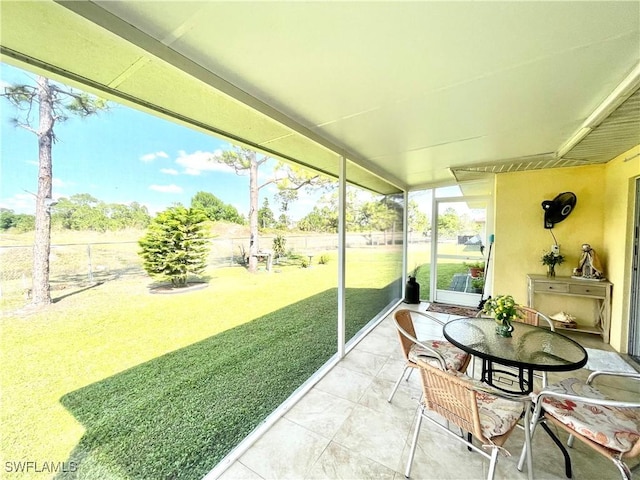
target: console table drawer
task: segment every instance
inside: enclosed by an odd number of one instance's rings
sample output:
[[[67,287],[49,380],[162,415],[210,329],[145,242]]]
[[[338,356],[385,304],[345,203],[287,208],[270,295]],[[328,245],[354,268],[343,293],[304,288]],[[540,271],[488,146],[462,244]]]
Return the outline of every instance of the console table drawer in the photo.
[[[569,291],[571,294],[592,296],[605,298],[606,294],[606,288],[608,287],[597,285],[580,285],[571,284],[569,287]]]
[[[591,333],[598,333],[602,336],[604,343],[609,343],[611,318],[611,296],[613,284],[605,280],[597,282],[575,279],[571,277],[549,277],[537,274],[527,274],[528,286],[528,306],[535,309],[535,297],[571,297],[595,303],[593,323],[579,322],[575,331]]]
[[[548,292],[565,293],[569,293],[569,285],[565,283],[561,283],[540,281],[536,281],[534,288],[535,292]]]

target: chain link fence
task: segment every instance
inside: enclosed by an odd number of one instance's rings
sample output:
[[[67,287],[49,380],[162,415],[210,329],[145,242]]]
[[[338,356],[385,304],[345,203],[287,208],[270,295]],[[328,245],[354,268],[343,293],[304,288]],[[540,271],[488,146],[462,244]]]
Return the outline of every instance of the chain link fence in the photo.
[[[128,276],[142,276],[147,275],[142,266],[142,260],[138,253],[140,249],[137,242],[98,242],[94,243],[62,244],[52,244],[50,256],[50,283],[52,291],[71,287],[112,280]],[[20,245],[16,246],[0,246],[0,301],[20,300],[28,297],[30,293],[33,252],[33,245]],[[210,249],[208,257],[208,268],[214,268],[239,266],[244,264],[244,258],[249,248],[249,238],[210,239]],[[287,255],[306,255],[332,252],[338,250],[338,236],[334,234],[317,235],[285,235]],[[371,247],[402,243],[402,236],[397,233],[374,232],[346,234],[346,248]],[[259,246],[260,250],[272,250],[273,242],[276,235],[259,235]]]

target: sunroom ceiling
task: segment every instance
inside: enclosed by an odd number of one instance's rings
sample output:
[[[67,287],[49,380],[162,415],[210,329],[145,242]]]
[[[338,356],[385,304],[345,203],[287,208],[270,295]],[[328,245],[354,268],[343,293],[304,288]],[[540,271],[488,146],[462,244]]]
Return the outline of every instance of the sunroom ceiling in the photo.
[[[629,98],[637,90],[640,65],[640,2],[141,2],[137,1],[45,2],[0,2],[2,60],[61,77],[127,103],[335,175],[340,154],[363,168],[349,168],[351,181],[383,193],[444,183],[485,172],[604,162],[640,142],[640,112],[637,99]],[[583,128],[590,115],[626,80],[627,87],[612,105],[630,99],[617,112],[620,117],[608,132],[602,122]]]

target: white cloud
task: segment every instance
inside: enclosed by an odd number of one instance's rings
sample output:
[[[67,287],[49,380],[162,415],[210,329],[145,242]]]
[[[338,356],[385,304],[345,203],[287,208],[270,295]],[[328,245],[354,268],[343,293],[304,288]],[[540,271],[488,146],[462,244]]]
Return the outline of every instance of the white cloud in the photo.
[[[189,154],[184,151],[180,151],[176,162],[179,165],[184,168],[184,173],[190,175],[196,176],[207,171],[228,172],[233,172],[233,169],[226,165],[217,162],[212,158],[221,155],[221,150],[217,150],[213,152],[209,152],[197,151]]]
[[[178,175],[179,172],[177,170],[170,168],[163,168],[159,171],[162,173],[170,175]]]
[[[149,185],[149,189],[155,191],[163,193],[181,193],[183,192],[183,188],[174,184],[168,185],[154,185]]]
[[[157,158],[169,158],[168,154],[167,153],[163,151],[159,151],[159,152],[150,153],[142,155],[140,158],[141,162],[149,163],[153,161]]]
[[[152,217],[161,212],[167,209],[167,205],[161,204],[155,204],[143,202],[141,205],[146,206],[149,213]]]
[[[31,214],[35,214],[35,195],[27,193],[20,193],[8,198],[4,199],[0,199],[0,208],[5,208],[11,210],[18,214],[22,213]]]
[[[56,188],[63,188],[70,185],[70,184],[66,182],[59,178],[54,177],[52,180],[52,186]]]

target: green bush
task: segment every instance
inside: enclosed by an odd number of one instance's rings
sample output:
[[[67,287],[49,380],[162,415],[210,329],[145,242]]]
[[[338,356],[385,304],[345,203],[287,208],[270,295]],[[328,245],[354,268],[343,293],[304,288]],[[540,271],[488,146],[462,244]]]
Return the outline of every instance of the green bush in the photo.
[[[468,262],[463,262],[463,265],[469,268],[484,270],[485,268],[485,263],[482,259],[478,261]]]
[[[208,250],[205,227],[206,216],[200,209],[186,208],[178,205],[158,214],[151,223],[144,237],[138,242],[142,250],[139,254],[143,260],[143,267],[147,273],[153,277],[167,278],[175,286],[186,286],[189,274],[196,275],[201,273],[205,270]]]
[[[329,256],[324,254],[319,257],[318,263],[322,265],[329,263]]]
[[[481,275],[480,277],[474,278],[471,279],[471,284],[472,288],[479,290],[481,290],[484,286],[485,282],[485,278]]]
[[[282,235],[277,235],[273,240],[273,252],[276,259],[285,255],[286,249],[286,238]]]

